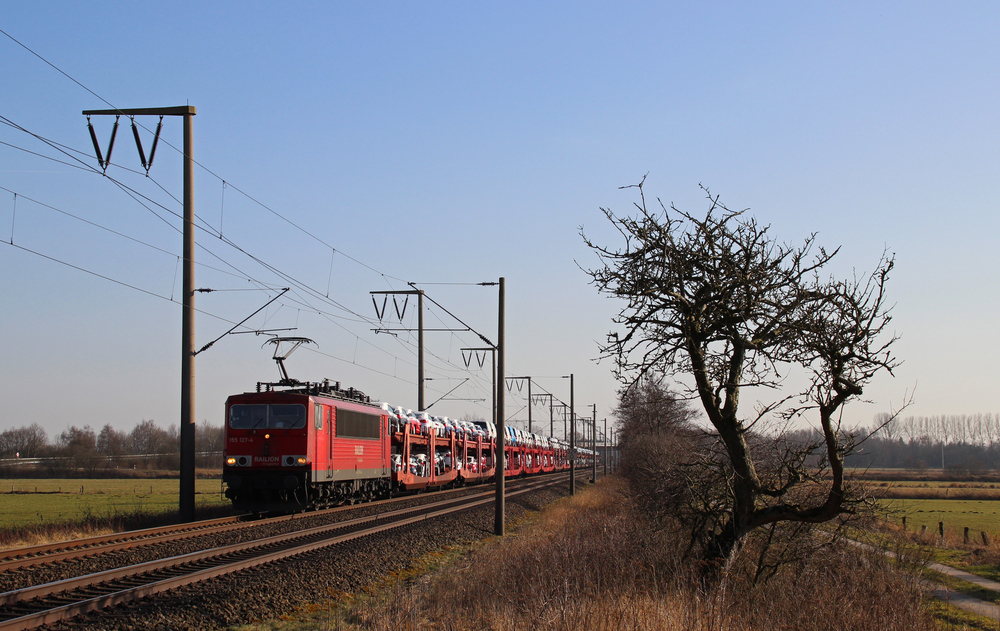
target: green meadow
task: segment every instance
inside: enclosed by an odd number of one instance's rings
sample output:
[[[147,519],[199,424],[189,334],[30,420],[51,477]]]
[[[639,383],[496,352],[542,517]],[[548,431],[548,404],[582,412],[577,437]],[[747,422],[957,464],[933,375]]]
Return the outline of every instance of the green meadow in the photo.
[[[90,518],[101,518],[125,515],[163,513],[174,511],[178,509],[179,479],[8,479],[0,481],[0,528],[20,527],[75,522]],[[223,497],[220,479],[196,479],[196,507],[228,506],[229,502]]]
[[[896,524],[902,524],[902,517],[906,516],[906,530],[919,532],[922,526],[927,526],[928,533],[936,534],[939,522],[943,522],[946,530],[961,534],[964,528],[968,527],[976,537],[981,530],[991,534],[1000,535],[1000,501],[994,500],[907,499],[881,500],[880,505],[889,512],[889,520]]]

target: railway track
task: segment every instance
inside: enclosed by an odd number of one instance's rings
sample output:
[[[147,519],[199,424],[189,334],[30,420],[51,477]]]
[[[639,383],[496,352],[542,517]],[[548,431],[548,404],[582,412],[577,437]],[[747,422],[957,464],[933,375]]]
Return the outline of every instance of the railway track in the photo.
[[[325,547],[346,545],[355,540],[423,521],[441,518],[493,502],[494,494],[491,489],[459,497],[452,493],[435,494],[435,503],[394,509],[394,504],[414,498],[406,497],[353,507],[342,507],[310,514],[332,513],[355,509],[374,509],[373,513],[301,530],[136,564],[10,591],[0,594],[0,630],[29,629],[210,579],[311,552]],[[194,537],[209,531],[221,533],[247,525],[233,518],[196,523],[194,528],[152,529],[120,536],[101,537],[103,542],[92,542],[75,550],[37,551],[22,561],[43,562],[39,560],[93,555],[114,546],[133,546],[176,538]],[[510,485],[508,496],[513,497],[545,487],[562,483],[568,476],[563,475],[519,481]]]
[[[0,552],[0,573],[56,562],[68,559],[78,558],[141,546],[180,540],[242,527],[245,516],[234,516],[185,524],[168,526],[90,537],[7,550]]]
[[[42,565],[106,554],[118,551],[172,543],[189,539],[256,527],[263,523],[274,524],[309,517],[320,517],[361,510],[376,510],[399,503],[419,501],[432,495],[410,494],[364,504],[348,505],[305,513],[269,517],[261,519],[253,515],[241,515],[97,536],[31,546],[0,551],[0,574]],[[471,492],[474,487],[462,487],[435,492],[433,498]]]

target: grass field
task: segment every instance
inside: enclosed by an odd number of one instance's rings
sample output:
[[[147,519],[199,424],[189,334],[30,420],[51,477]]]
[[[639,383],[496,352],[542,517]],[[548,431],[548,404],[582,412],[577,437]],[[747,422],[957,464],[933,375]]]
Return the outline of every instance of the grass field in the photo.
[[[0,481],[0,528],[20,527],[79,521],[89,517],[105,517],[125,514],[146,513],[159,513],[176,511],[178,506],[179,480],[175,479],[8,479]],[[196,507],[229,505],[222,495],[222,485],[219,479],[196,479]]]
[[[937,532],[939,522],[944,522],[946,530],[951,530],[961,533],[964,527],[968,527],[977,538],[979,531],[985,531],[990,534],[1000,533],[1000,501],[982,500],[909,499],[882,500],[881,505],[891,511],[889,517],[890,521],[896,524],[901,524],[903,515],[907,517],[906,523],[908,531],[919,531],[923,525],[932,533]]]
[[[969,527],[971,537],[978,539],[981,530],[996,538],[1000,533],[1000,484],[990,479],[945,480],[929,478],[918,480],[907,480],[903,474],[882,476],[869,474],[867,482],[883,509],[887,511],[889,521],[900,526],[905,515],[907,531],[919,533],[922,526],[926,526],[929,534],[937,535],[939,522],[943,522],[946,533],[961,538],[964,528]]]

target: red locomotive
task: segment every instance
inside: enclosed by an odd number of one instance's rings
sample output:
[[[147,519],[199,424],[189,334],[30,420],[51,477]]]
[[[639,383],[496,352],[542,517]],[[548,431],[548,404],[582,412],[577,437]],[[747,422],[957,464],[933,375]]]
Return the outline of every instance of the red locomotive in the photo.
[[[277,361],[283,378],[279,383],[258,383],[256,391],[230,396],[226,403],[226,452],[223,473],[227,496],[237,508],[254,511],[311,509],[387,497],[395,492],[444,487],[492,480],[495,475],[495,426],[487,421],[459,421],[406,410],[383,403],[372,403],[362,392],[330,382],[304,383],[289,379],[281,362],[287,353]],[[506,428],[506,477],[513,477],[569,469],[569,448],[563,441]]]

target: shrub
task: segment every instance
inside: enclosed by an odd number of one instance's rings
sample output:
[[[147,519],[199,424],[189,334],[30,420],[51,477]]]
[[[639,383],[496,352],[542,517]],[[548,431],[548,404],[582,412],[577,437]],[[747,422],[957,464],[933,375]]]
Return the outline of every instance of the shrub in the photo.
[[[901,571],[883,555],[836,542],[778,567],[768,581],[753,580],[762,539],[754,536],[729,561],[718,583],[706,583],[699,569],[684,560],[685,541],[674,531],[657,527],[631,502],[621,480],[605,480],[599,487],[545,510],[536,523],[521,532],[490,542],[429,577],[397,584],[375,601],[353,611],[349,621],[372,631],[412,629],[535,631],[540,629],[689,629],[701,631],[817,631],[851,629],[882,631],[931,631],[929,616],[921,612],[921,592],[915,576]]]

